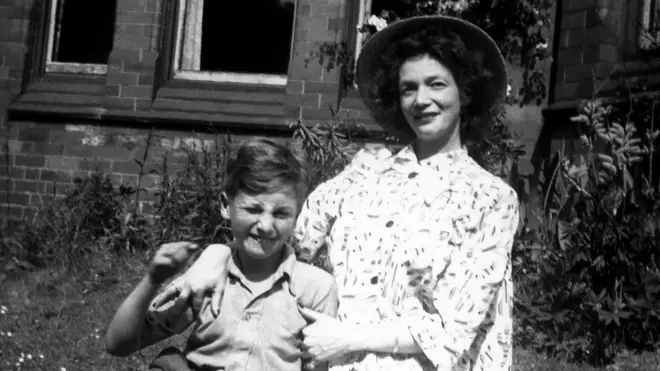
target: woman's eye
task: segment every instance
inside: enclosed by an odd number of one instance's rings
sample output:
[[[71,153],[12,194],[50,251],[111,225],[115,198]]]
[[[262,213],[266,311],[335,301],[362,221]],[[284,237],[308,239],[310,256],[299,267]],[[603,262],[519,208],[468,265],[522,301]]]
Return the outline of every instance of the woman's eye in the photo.
[[[414,93],[415,90],[411,88],[404,88],[400,89],[400,94],[404,96],[408,96]]]
[[[250,208],[245,208],[245,211],[251,214],[256,214],[261,213],[261,209],[253,207],[248,207]]]
[[[447,85],[443,82],[435,82],[431,84],[431,87],[436,88],[434,89],[441,88],[442,88],[446,86]]]

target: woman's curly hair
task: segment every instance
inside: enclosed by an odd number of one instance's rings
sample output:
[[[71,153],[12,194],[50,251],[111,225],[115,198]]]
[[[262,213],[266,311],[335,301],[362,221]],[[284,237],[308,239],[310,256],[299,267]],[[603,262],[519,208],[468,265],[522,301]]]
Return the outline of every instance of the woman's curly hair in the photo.
[[[484,67],[483,54],[478,50],[468,50],[461,36],[454,32],[449,32],[438,27],[428,27],[395,41],[386,47],[377,65],[376,72],[371,81],[369,95],[375,98],[372,111],[378,121],[395,119],[397,131],[412,139],[416,136],[406,123],[400,108],[398,85],[399,71],[403,63],[410,58],[422,55],[428,55],[443,64],[452,74],[457,84],[462,102],[468,102],[461,108],[461,119],[460,136],[463,143],[480,141],[490,122],[493,107],[489,107],[482,103],[490,99],[484,99],[494,94],[492,80],[493,74]]]

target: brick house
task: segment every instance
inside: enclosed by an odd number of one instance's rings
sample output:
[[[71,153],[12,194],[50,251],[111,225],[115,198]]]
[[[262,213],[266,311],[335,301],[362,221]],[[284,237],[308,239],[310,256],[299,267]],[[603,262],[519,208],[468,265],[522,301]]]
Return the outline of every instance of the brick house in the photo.
[[[326,71],[314,61],[306,66],[306,56],[323,42],[345,41],[354,49],[359,45],[356,27],[376,0],[244,0],[231,2],[191,0],[0,0],[0,129],[3,133],[0,172],[0,207],[12,217],[21,217],[50,196],[54,182],[68,185],[79,173],[98,168],[110,172],[116,182],[135,183],[139,169],[134,159],[142,158],[148,133],[156,133],[150,158],[193,141],[214,139],[207,133],[209,125],[236,136],[263,135],[284,139],[291,138],[290,122],[299,119],[312,123],[330,118],[329,106],[336,103],[339,90],[338,71]],[[514,123],[531,155],[533,149],[537,165],[562,138],[572,136],[569,119],[580,98],[591,95],[589,70],[604,80],[624,49],[627,56],[635,55],[639,37],[629,31],[624,38],[611,39],[604,30],[612,25],[624,30],[624,20],[645,19],[648,25],[656,0],[558,0],[554,44],[555,57],[549,106],[544,112],[545,122],[543,126],[539,107],[515,111]],[[378,132],[354,91],[342,103],[341,117],[362,121],[370,132]],[[530,159],[525,159],[524,172],[533,172]],[[154,178],[146,177],[143,186],[153,185]]]
[[[33,206],[48,198],[55,180],[60,185],[69,184],[79,173],[97,168],[110,172],[117,182],[135,182],[139,168],[134,159],[142,158],[146,135],[154,129],[153,158],[184,143],[213,140],[214,136],[206,134],[210,125],[220,132],[229,131],[233,136],[262,135],[284,139],[291,138],[290,121],[300,119],[310,122],[329,119],[329,106],[337,101],[339,73],[326,71],[317,63],[306,64],[306,56],[322,42],[334,42],[357,37],[356,20],[345,15],[359,13],[354,7],[364,7],[364,1],[334,0],[246,0],[231,2],[192,0],[1,0],[0,7],[0,113],[3,134],[0,201],[13,217],[23,216]],[[367,115],[358,97],[354,95],[344,101],[341,117],[358,119]]]
[[[660,81],[660,27],[660,0],[558,0],[553,51],[555,61],[553,65],[548,106],[543,113],[544,122],[534,154],[534,164],[537,170],[546,158],[561,147],[572,153],[579,152],[576,127],[570,120],[582,100],[591,98],[596,94],[614,103],[626,103],[626,94],[621,92],[622,85],[636,80],[651,91],[658,89]]]

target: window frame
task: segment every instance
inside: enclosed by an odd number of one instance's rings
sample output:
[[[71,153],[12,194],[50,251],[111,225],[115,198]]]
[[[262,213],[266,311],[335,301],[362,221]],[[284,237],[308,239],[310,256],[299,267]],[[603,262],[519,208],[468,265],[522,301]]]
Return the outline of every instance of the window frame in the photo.
[[[183,46],[185,15],[186,9],[189,1],[216,1],[214,0],[178,0],[177,5],[174,9],[172,42],[171,71],[171,79],[198,82],[240,84],[276,86],[286,87],[288,80],[288,73],[282,74],[244,73],[216,71],[201,71],[181,70],[182,59],[181,55]],[[293,58],[295,35],[295,31],[297,27],[297,11],[299,4],[299,0],[294,0],[294,14],[292,28],[292,35],[289,47],[289,65]]]
[[[354,48],[355,62],[356,64],[358,59],[361,51],[364,40],[365,34],[357,30],[358,27],[362,26],[371,14],[372,0],[358,0],[358,9],[356,22],[355,26],[356,32],[355,43]]]
[[[57,21],[57,10],[62,0],[51,0],[49,3],[48,15],[46,28],[45,59],[45,73],[64,73],[75,74],[98,75],[103,75],[107,74],[108,68],[108,64],[77,63],[73,62],[63,62],[53,61],[53,47],[55,42]]]
[[[660,0],[642,0],[641,21],[641,25],[639,35],[639,45],[642,50],[655,50],[660,49],[660,19],[654,19],[652,12],[653,11],[660,17]]]

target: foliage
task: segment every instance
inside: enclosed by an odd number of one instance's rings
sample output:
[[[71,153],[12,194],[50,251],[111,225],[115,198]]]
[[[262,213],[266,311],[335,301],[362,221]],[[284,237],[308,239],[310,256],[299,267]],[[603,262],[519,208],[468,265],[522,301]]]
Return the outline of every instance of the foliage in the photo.
[[[74,181],[74,186],[64,195],[57,195],[57,186],[53,185],[53,195],[43,196],[53,201],[43,203],[30,219],[24,220],[17,230],[0,239],[3,259],[13,261],[23,267],[37,267],[67,265],[82,261],[96,250],[124,251],[147,251],[168,241],[189,240],[201,243],[224,242],[231,238],[226,221],[220,217],[220,195],[222,191],[226,162],[232,148],[227,138],[219,137],[216,141],[216,148],[200,148],[184,147],[179,157],[185,158],[185,165],[179,169],[170,169],[169,159],[174,154],[166,153],[159,165],[147,174],[143,171],[147,159],[136,160],[141,168],[138,184],[147,176],[155,176],[160,180],[155,189],[148,190],[127,184],[113,185],[109,174],[95,171]],[[153,203],[144,202],[151,192]],[[150,206],[150,210],[144,210],[144,206]]]
[[[542,224],[537,230],[527,230],[514,250],[515,275],[518,286],[516,309],[518,322],[516,338],[518,342],[530,344],[536,349],[574,361],[588,361],[597,366],[611,363],[623,348],[655,350],[660,332],[660,255],[660,186],[654,163],[659,158],[656,149],[660,132],[653,127],[653,119],[644,121],[644,116],[655,116],[655,99],[641,103],[633,99],[629,108],[620,111],[598,99],[583,102],[573,120],[579,126],[583,154],[571,157],[562,152],[557,153],[546,172],[543,187]],[[646,112],[634,111],[644,107],[652,109]]]
[[[25,221],[18,231],[2,238],[2,254],[23,265],[41,267],[51,264],[62,264],[67,265],[90,253],[92,248],[90,242],[118,232],[121,228],[122,220],[121,215],[130,203],[130,196],[136,191],[132,188],[124,186],[114,187],[109,176],[98,171],[93,171],[87,177],[75,179],[72,189],[65,195],[57,196],[57,186],[53,183],[53,194],[43,198],[53,199],[43,203],[30,219]]]
[[[554,2],[550,0],[412,0],[392,0],[388,1],[372,1],[372,7],[365,16],[365,23],[357,26],[363,43],[389,23],[414,16],[439,14],[459,17],[475,24],[482,28],[495,40],[506,59],[513,65],[523,70],[522,86],[517,87],[517,93],[508,97],[508,103],[517,103],[521,105],[532,104],[540,105],[547,96],[547,88],[544,62],[551,57],[548,45],[552,25],[548,20],[553,18]],[[320,44],[318,49],[308,55],[308,62],[315,60],[328,70],[340,68],[343,86],[346,91],[352,88],[356,55],[350,42],[325,42]]]

